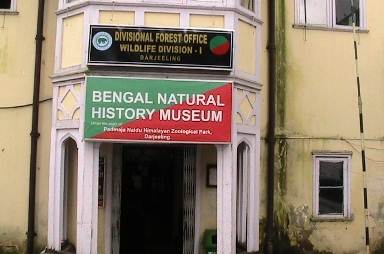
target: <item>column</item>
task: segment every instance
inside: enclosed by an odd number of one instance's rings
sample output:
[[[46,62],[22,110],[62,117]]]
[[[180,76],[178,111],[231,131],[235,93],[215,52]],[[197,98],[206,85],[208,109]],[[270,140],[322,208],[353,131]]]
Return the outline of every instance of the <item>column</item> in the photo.
[[[97,254],[97,227],[98,205],[97,201],[98,191],[98,175],[99,143],[82,142],[79,146],[79,157],[78,180],[77,222],[77,254]]]

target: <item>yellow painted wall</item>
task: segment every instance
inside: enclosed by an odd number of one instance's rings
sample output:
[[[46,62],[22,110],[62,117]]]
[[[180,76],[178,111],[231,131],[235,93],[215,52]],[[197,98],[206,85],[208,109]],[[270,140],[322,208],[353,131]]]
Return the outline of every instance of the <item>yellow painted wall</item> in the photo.
[[[135,12],[127,11],[100,11],[99,16],[99,23],[102,24],[109,24],[128,25],[134,25],[135,21]]]
[[[238,21],[237,36],[238,36],[236,46],[236,59],[235,57],[236,65],[236,69],[251,75],[256,75],[256,28],[252,25],[245,22],[241,20]]]
[[[98,254],[104,254],[105,252],[105,207],[101,207],[103,208],[98,208],[98,250]]]
[[[97,246],[98,254],[104,254],[105,252],[105,243],[106,237],[105,233],[106,227],[106,203],[108,202],[112,202],[111,200],[107,200],[106,194],[106,190],[107,186],[105,184],[104,189],[105,193],[104,200],[104,207],[99,207],[98,210],[98,242]],[[100,156],[104,157],[105,159],[105,168],[108,164],[108,160],[112,160],[112,158],[109,158],[107,152],[108,146],[113,145],[111,144],[104,144],[100,146]],[[105,175],[104,176],[106,181],[107,176],[110,172],[106,167]]]
[[[3,106],[15,106],[28,104],[32,102],[36,24],[37,16],[37,1],[17,1],[18,15],[1,15],[0,28],[0,84],[2,88],[0,95],[0,202],[0,253],[7,246],[7,250],[23,252],[25,250],[28,210],[29,167],[30,153],[30,137],[32,108],[28,106],[15,109],[4,109]],[[40,137],[38,142],[37,163],[36,208],[36,249],[41,249],[46,245],[47,237],[48,189],[48,176],[50,141],[51,119],[51,101],[40,103],[39,126]],[[40,99],[49,99],[52,95],[52,84],[49,77],[53,72],[53,65],[55,44],[56,18],[57,1],[46,1],[45,8],[44,34],[45,38],[43,45],[41,86]]]
[[[195,14],[191,14],[190,17],[190,27],[203,28],[223,28],[225,27],[225,23],[224,16],[218,15],[207,15]]]
[[[145,26],[158,27],[180,27],[180,14],[176,13],[168,13],[150,12],[146,12],[144,15],[144,22]]]
[[[317,251],[329,251],[335,254],[354,253],[363,253],[365,243],[362,188],[361,159],[359,137],[359,125],[356,82],[352,32],[308,30],[291,28],[294,21],[294,1],[285,0],[285,19],[286,43],[285,49],[286,73],[283,82],[286,90],[276,98],[285,104],[283,113],[278,111],[278,118],[284,119],[280,124],[279,133],[292,138],[287,141],[288,157],[278,162],[277,172],[284,172],[286,190],[277,190],[285,207],[276,210],[282,215],[287,213],[290,220],[289,233],[292,244],[298,244],[300,232],[305,232],[305,236]],[[384,107],[384,73],[382,69],[384,61],[384,35],[382,15],[379,10],[384,6],[381,1],[365,1],[367,20],[369,32],[358,34],[359,41],[358,48],[365,128],[367,143],[368,195],[369,210],[371,215],[371,248],[375,249],[384,242],[384,214],[382,209],[384,202],[383,189],[384,133],[382,111]],[[344,150],[353,151],[351,174],[351,202],[353,218],[352,222],[312,222],[308,219],[312,216],[313,164],[311,152],[316,150],[340,151]],[[278,163],[284,161],[288,164],[284,167]],[[282,142],[277,148],[283,146]]]
[[[78,15],[68,17],[63,20],[63,29],[62,42],[61,65],[62,68],[66,68],[79,65],[82,63],[83,53],[84,55],[83,48],[83,18],[84,20],[83,14],[76,14]]]

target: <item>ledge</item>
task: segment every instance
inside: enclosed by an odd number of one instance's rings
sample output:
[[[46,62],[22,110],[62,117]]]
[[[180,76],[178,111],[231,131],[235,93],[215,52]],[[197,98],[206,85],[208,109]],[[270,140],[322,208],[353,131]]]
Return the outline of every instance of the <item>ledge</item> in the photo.
[[[56,14],[59,15],[88,6],[103,6],[126,7],[137,7],[160,8],[167,8],[180,10],[181,9],[200,10],[212,12],[213,10],[219,12],[233,12],[243,16],[255,23],[262,25],[264,22],[256,13],[249,11],[244,8],[229,7],[213,5],[187,5],[167,3],[163,4],[156,3],[128,2],[106,2],[95,0],[85,0],[81,2],[76,2],[68,5],[56,11]]]
[[[0,10],[0,15],[17,15],[20,13],[18,11],[6,10]]]
[[[344,32],[348,32],[352,33],[353,32],[352,28],[331,27],[318,26],[308,25],[304,25],[294,24],[291,26],[295,29],[301,29],[314,30],[325,31]],[[358,33],[369,33],[369,30],[367,29],[363,29],[357,28],[356,31]]]
[[[344,156],[349,155],[350,157],[353,153],[352,151],[348,150],[339,150],[335,151],[331,150],[313,150],[312,153],[312,155],[327,156],[338,156],[336,155]]]
[[[352,215],[348,217],[328,217],[312,216],[310,219],[311,222],[352,222],[354,220],[354,216]]]

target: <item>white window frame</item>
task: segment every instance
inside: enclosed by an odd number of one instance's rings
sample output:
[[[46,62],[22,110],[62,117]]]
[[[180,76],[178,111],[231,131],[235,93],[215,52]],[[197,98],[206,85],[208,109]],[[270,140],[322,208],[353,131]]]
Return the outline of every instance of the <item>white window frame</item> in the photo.
[[[313,214],[314,218],[325,219],[347,219],[351,218],[350,185],[351,158],[351,153],[314,153],[313,156]],[[319,214],[319,187],[320,165],[320,161],[337,162],[343,162],[343,209],[344,207],[343,214]]]
[[[352,29],[352,26],[338,25],[336,23],[336,2],[334,2],[338,0],[324,0],[322,1],[326,1],[326,24],[324,24],[324,27],[330,28],[351,29]],[[299,25],[303,25],[311,27],[311,26],[320,27],[318,26],[323,27],[323,26],[323,25],[307,23],[300,22],[300,2],[304,0],[295,0],[295,24]],[[367,0],[359,0],[360,22],[359,26],[355,25],[361,29],[365,29],[366,27],[366,20],[365,1]]]
[[[253,2],[253,10],[249,9],[241,4],[241,1],[243,0],[237,0],[237,3],[240,9],[241,9],[252,14],[255,14],[257,10],[258,6],[258,1],[260,0],[248,0]]]
[[[16,0],[11,0],[10,8],[8,9],[4,9],[0,8],[0,12],[15,12],[16,10]]]

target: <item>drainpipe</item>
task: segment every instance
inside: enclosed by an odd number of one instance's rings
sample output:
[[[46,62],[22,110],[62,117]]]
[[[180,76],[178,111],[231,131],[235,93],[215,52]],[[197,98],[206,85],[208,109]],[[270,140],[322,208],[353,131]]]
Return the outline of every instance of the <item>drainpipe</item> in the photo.
[[[266,237],[266,254],[273,254],[273,240],[274,226],[273,222],[274,218],[274,170],[275,138],[275,107],[276,98],[275,100],[276,86],[276,41],[275,32],[276,26],[275,17],[276,5],[275,0],[268,0],[268,45],[267,47],[269,56],[268,57],[269,60],[268,65],[269,74],[268,81],[269,94],[268,109],[268,132],[267,136],[268,148],[267,164],[268,172],[267,195],[267,214]]]
[[[38,128],[39,106],[40,81],[41,71],[41,67],[42,45],[44,39],[43,34],[43,30],[44,8],[45,0],[39,0],[38,5],[37,27],[35,41],[36,41],[35,52],[34,80],[33,92],[32,115],[32,124],[30,136],[31,136],[30,157],[30,167],[29,190],[28,230],[27,233],[27,254],[33,254],[34,248],[34,237],[36,236],[35,229],[35,206],[36,184],[36,171],[37,149],[37,143],[39,135]]]

